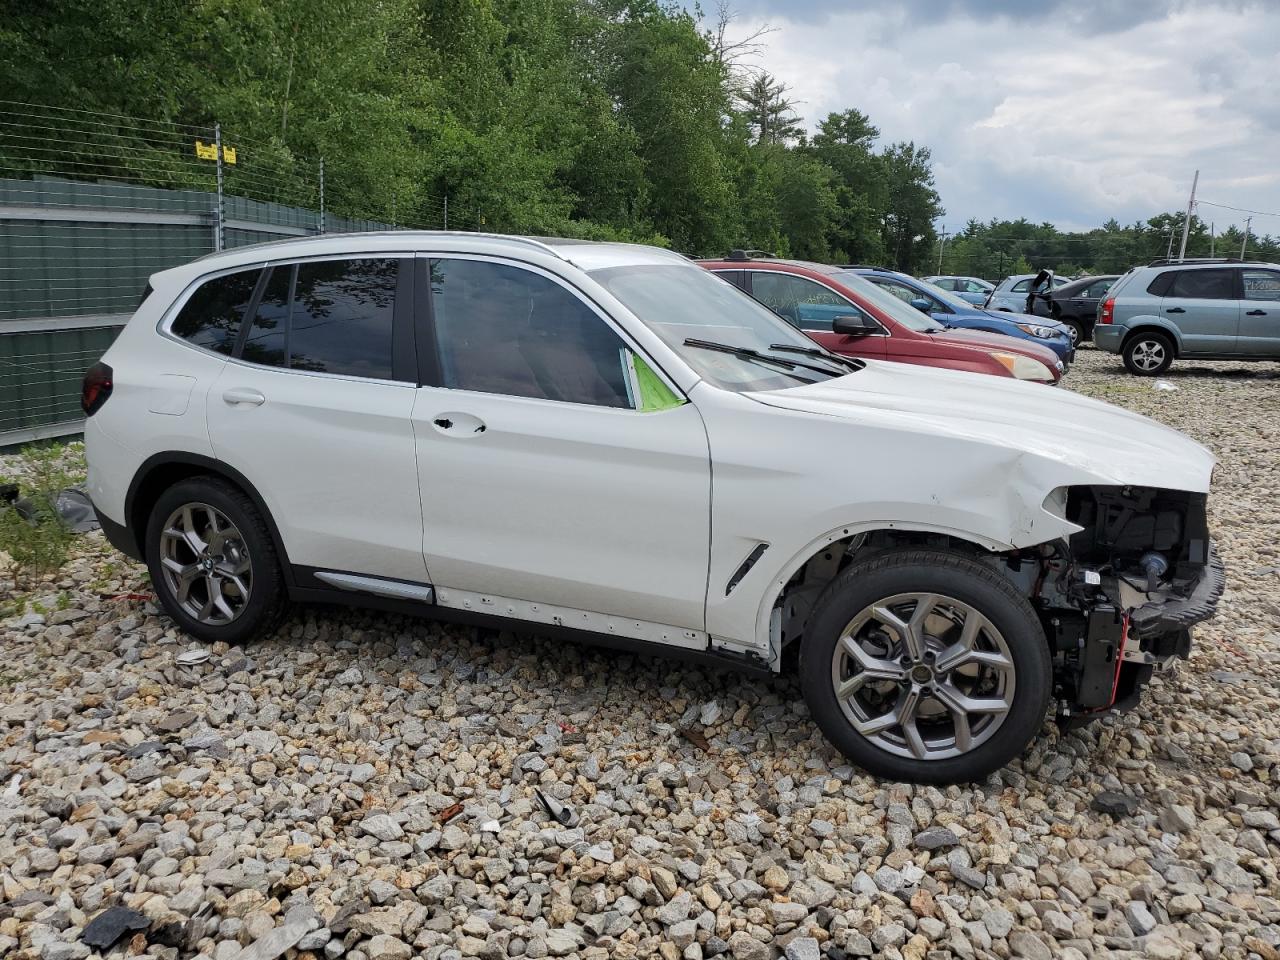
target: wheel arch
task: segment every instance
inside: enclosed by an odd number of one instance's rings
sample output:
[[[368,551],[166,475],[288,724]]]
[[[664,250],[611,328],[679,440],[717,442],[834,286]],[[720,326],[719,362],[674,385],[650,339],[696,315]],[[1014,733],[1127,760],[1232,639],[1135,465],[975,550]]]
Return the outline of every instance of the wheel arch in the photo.
[[[293,588],[292,569],[284,543],[272,514],[262,497],[251,482],[235,468],[213,458],[190,452],[172,451],[155,454],[141,464],[130,484],[125,500],[125,517],[130,536],[137,547],[138,555],[145,560],[145,532],[151,510],[163,491],[184,480],[204,476],[217,478],[234,486],[247,496],[264,519],[281,562],[286,584]]]
[[[1159,318],[1151,317],[1143,317],[1127,325],[1126,330],[1121,342],[1121,352],[1137,336],[1146,333],[1160,333],[1168,337],[1173,342],[1174,358],[1180,357],[1182,346],[1180,334],[1176,326]]]
[[[882,550],[918,546],[938,547],[980,558],[1015,549],[1014,545],[992,540],[976,533],[938,525],[890,522],[872,522],[842,526],[816,538],[790,558],[774,575],[763,595],[757,612],[756,635],[773,651],[774,669],[779,669],[781,649],[798,637],[800,632],[786,630],[787,622],[805,621],[815,599],[854,556],[862,557]],[[780,608],[783,616],[775,622],[773,612]]]

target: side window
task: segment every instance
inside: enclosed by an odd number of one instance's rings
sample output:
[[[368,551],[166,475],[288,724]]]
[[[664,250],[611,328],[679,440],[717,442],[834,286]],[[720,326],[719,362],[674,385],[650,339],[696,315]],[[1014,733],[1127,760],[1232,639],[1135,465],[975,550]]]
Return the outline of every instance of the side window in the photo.
[[[1158,275],[1152,280],[1147,289],[1147,292],[1152,295],[1162,297],[1167,295],[1180,271],[1167,271]]]
[[[1031,283],[1031,279],[1024,279],[1014,284],[1011,289],[1012,292],[1025,293],[1029,291]]]
[[[935,281],[934,280],[935,285],[944,290],[953,291],[957,290],[957,280],[950,278],[941,278]]]
[[[846,299],[823,285],[809,279],[771,271],[757,271],[752,273],[752,290],[755,297],[799,329],[816,332],[832,332],[832,322],[838,316],[862,315],[861,311]]]
[[[253,318],[241,355],[244,360],[264,365],[283,367],[288,366],[286,333],[295,269],[291,264],[272,268]]]
[[[1209,269],[1205,270],[1185,270],[1178,273],[1167,295],[1176,298],[1199,299],[1231,299],[1235,297],[1235,272],[1230,269]]]
[[[1243,271],[1244,299],[1260,301],[1275,301],[1280,300],[1280,273],[1266,270],[1247,269]]]
[[[292,369],[393,380],[393,318],[399,261],[392,258],[359,258],[333,261],[304,262],[297,266],[287,334],[288,366]]]
[[[738,288],[745,290],[747,289],[746,276],[745,271],[739,270],[714,270],[713,273],[717,276],[731,283]]]
[[[195,290],[172,323],[170,329],[173,334],[199,346],[229,355],[234,351],[243,317],[251,299],[261,271],[255,268],[213,278],[204,282]]]
[[[621,338],[579,298],[548,278],[519,267],[490,262],[459,259],[433,259],[430,266],[435,332],[444,386],[455,389],[619,408],[633,408],[627,347]]]
[[[963,282],[965,288],[964,292],[977,294],[986,292],[983,286],[972,280],[968,280]]]

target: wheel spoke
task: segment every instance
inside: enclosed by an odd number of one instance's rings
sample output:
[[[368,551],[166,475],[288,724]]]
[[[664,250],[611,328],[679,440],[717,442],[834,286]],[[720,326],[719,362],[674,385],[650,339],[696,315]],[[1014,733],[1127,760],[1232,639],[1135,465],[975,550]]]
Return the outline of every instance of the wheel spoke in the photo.
[[[954,729],[955,747],[962,752],[967,752],[972,746],[972,737],[968,714],[952,712]]]
[[[905,676],[905,668],[895,661],[875,657],[868,653],[852,636],[844,636],[841,641],[842,648],[856,663],[862,672],[874,675],[879,679],[889,679],[896,680]]]
[[[222,590],[222,583],[220,578],[214,577],[210,577],[209,579],[213,593],[213,600],[215,608],[229,621],[235,618],[235,612],[228,601]]]
[[[1001,697],[970,697],[950,683],[940,683],[934,689],[936,698],[953,713],[978,714],[1002,714],[1008,712],[1010,705]]]

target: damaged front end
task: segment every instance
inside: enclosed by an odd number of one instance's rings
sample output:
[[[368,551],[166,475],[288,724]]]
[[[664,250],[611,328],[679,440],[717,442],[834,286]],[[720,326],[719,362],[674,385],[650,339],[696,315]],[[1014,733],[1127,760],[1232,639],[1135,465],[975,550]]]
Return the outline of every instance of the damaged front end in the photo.
[[[1176,659],[1190,656],[1191,626],[1212,616],[1223,591],[1226,575],[1207,533],[1206,494],[1135,486],[1079,486],[1060,491],[1062,516],[1081,530],[1039,548],[1039,573],[1033,592],[1055,659],[1055,694],[1060,722],[1069,726],[1089,721],[1106,712],[1126,710],[1137,704],[1142,687],[1153,674],[1170,668]]]

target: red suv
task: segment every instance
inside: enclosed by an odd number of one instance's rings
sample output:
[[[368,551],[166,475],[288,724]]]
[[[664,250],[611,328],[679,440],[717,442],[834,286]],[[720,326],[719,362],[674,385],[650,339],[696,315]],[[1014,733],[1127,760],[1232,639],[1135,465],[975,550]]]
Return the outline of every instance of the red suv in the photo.
[[[738,286],[828,349],[842,355],[898,361],[1057,384],[1065,369],[1051,349],[1011,337],[978,331],[950,329],[852,271],[823,264],[775,259],[735,259],[699,261],[700,265]]]

